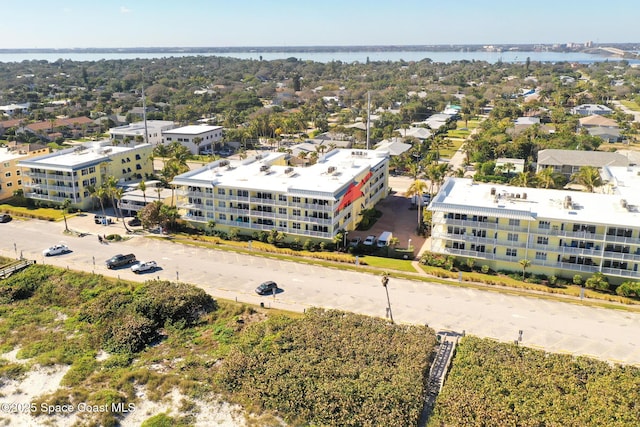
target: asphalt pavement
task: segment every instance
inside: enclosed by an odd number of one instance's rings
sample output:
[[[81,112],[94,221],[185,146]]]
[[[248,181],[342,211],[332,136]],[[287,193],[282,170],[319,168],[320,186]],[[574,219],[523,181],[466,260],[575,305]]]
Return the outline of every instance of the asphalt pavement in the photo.
[[[301,312],[312,306],[338,309],[380,317],[387,316],[387,301],[380,275],[315,266],[304,261],[290,262],[263,256],[254,256],[175,243],[168,238],[151,239],[141,235],[126,235],[121,222],[106,226],[94,224],[92,215],[69,218],[69,228],[84,235],[64,233],[64,223],[16,219],[0,226],[0,255],[17,258],[21,256],[52,265],[136,281],[158,278],[184,282],[199,286],[215,297],[281,309]],[[520,345],[544,349],[548,351],[584,355],[615,362],[640,365],[640,313],[583,306],[566,302],[548,300],[535,297],[507,295],[496,291],[472,289],[405,279],[391,278],[388,284],[389,297],[395,321],[400,323],[427,324],[436,330],[449,330],[509,342],[519,340]],[[155,260],[161,268],[153,272],[137,275],[128,268],[108,270],[103,262],[117,253],[134,253],[140,261]],[[254,291],[257,285],[266,280],[275,280],[282,291],[274,296],[259,296]],[[42,250],[56,243],[66,243],[73,252],[53,257],[43,257]],[[129,237],[126,241],[101,245],[96,235],[114,233]]]

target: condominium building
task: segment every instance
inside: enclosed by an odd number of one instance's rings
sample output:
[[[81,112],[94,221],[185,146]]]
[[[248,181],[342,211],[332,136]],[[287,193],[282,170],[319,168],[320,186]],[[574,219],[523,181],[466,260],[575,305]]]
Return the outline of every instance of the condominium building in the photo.
[[[215,144],[222,141],[223,131],[223,126],[197,125],[191,125],[164,131],[162,132],[164,145],[168,144],[172,142],[177,142],[188,148],[191,153],[196,155],[201,153],[210,154],[213,152]]]
[[[59,204],[70,198],[74,207],[84,210],[90,209],[94,201],[90,189],[101,186],[108,178],[112,176],[122,183],[140,179],[153,173],[153,165],[150,159],[153,147],[149,144],[143,144],[132,147],[125,147],[108,145],[109,141],[89,143],[76,147],[20,161],[18,165],[22,168],[24,195],[28,198],[51,204]]]
[[[113,145],[137,145],[143,143],[148,143],[155,146],[163,142],[162,132],[170,130],[176,127],[173,121],[153,120],[148,120],[145,125],[145,121],[135,122],[130,124],[109,129],[109,135]]]
[[[473,259],[477,265],[486,265],[495,270],[521,270],[520,260],[530,260],[527,272],[567,277],[579,274],[586,278],[595,272],[601,272],[610,277],[611,282],[640,279],[640,194],[634,193],[633,198],[624,198],[619,194],[600,194],[559,190],[514,187],[491,184],[481,184],[465,178],[449,178],[427,208],[432,212],[432,252]]]
[[[356,227],[362,211],[371,208],[388,194],[388,153],[370,150],[335,149],[320,157],[316,164],[306,167],[291,167],[287,162],[289,156],[285,153],[271,153],[242,160],[219,160],[199,169],[177,176],[171,183],[179,187],[177,193],[177,205],[184,219],[204,227],[209,221],[215,221],[217,229],[228,230],[236,227],[242,233],[251,235],[255,232],[276,230],[284,232],[290,238],[310,238],[330,241],[341,229],[352,230]]]
[[[12,151],[9,147],[0,147],[0,201],[12,198],[15,192],[22,189],[22,182],[23,178],[21,168],[17,165],[20,161],[25,159],[46,153],[50,151],[49,147],[38,144],[23,144]]]

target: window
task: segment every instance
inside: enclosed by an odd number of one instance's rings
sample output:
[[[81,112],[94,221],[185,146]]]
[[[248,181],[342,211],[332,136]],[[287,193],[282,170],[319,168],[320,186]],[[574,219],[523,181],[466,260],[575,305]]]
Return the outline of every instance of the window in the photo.
[[[96,170],[94,166],[90,167],[89,168],[89,173],[95,173],[95,169]]]
[[[299,209],[293,209],[292,213],[294,217],[295,216],[301,216],[301,210]]]
[[[512,257],[516,257],[517,255],[517,249],[507,248],[506,251],[506,255]]]
[[[300,197],[298,197],[294,196],[293,198],[292,196],[292,202],[295,203],[300,203],[301,201]]]
[[[548,221],[540,221],[538,224],[538,228],[541,229],[550,229],[550,222]]]
[[[548,245],[548,237],[538,236],[537,239],[537,244],[542,245]]]
[[[512,226],[520,226],[520,220],[518,219],[509,219],[509,225]]]
[[[8,187],[12,187],[13,183],[11,182],[7,182],[6,186]]]
[[[223,188],[218,188],[217,193],[219,195],[225,195],[225,189]]]
[[[278,196],[278,200],[281,201],[286,202],[287,200],[286,195],[280,194]]]
[[[22,185],[22,181],[20,180],[18,180],[17,183],[18,185]]]
[[[19,170],[17,170],[16,173],[16,175],[21,175],[21,171]]]
[[[535,259],[537,260],[541,260],[546,261],[547,257],[547,256],[546,252],[536,252],[535,255]]]
[[[249,195],[248,190],[237,190],[237,195],[240,197],[248,197]]]
[[[5,177],[10,177],[11,176],[11,172],[6,172],[5,175]]]
[[[282,215],[286,215],[287,211],[287,209],[285,208],[280,207],[279,209],[278,207],[278,213]]]
[[[227,218],[226,219],[226,214],[219,214],[219,220],[225,221]]]
[[[519,235],[516,233],[508,233],[507,238],[508,241],[517,242],[519,238]]]
[[[296,222],[292,223],[292,228],[295,229],[300,230],[301,228],[300,223],[294,223]]]
[[[140,154],[136,154],[135,158],[136,160],[140,160],[141,158]]]
[[[287,228],[287,222],[285,221],[279,221],[278,223],[278,227],[283,228]]]
[[[136,164],[136,170],[141,170],[142,168],[140,164]]]
[[[218,207],[221,208],[225,208],[226,206],[226,202],[222,201],[218,201]]]

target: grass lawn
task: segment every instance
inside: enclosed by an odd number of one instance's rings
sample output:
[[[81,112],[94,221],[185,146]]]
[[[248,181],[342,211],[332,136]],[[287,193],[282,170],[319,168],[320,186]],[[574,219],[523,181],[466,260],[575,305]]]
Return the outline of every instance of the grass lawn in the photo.
[[[15,216],[34,217],[42,219],[46,219],[56,221],[62,220],[63,218],[62,211],[58,209],[48,208],[35,208],[14,206],[9,204],[0,204],[0,211],[9,213]],[[69,218],[71,215],[66,216]]]
[[[633,101],[630,101],[625,100],[621,101],[621,104],[630,109],[636,111],[640,111],[640,105],[637,103]]]

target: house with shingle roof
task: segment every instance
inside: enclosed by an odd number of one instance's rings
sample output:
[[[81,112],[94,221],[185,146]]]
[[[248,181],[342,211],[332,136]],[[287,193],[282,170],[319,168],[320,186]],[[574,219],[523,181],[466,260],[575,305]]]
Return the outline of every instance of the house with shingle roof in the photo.
[[[571,175],[579,171],[581,167],[588,166],[599,168],[606,166],[628,166],[629,162],[628,158],[621,154],[613,152],[549,149],[538,151],[538,158],[536,172],[539,172],[547,168],[551,167],[555,172],[563,174],[569,180]]]

